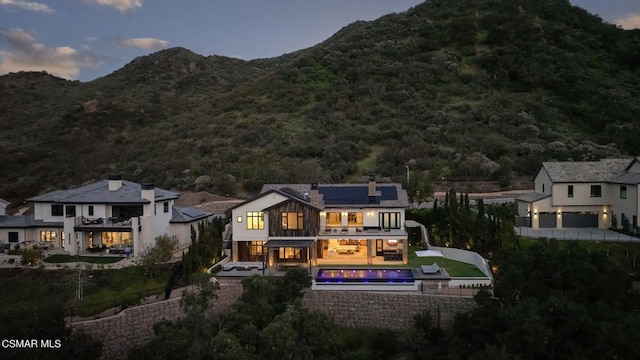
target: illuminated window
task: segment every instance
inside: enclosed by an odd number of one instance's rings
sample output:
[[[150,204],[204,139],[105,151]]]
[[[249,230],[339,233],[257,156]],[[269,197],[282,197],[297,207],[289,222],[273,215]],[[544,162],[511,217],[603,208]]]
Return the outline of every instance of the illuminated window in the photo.
[[[301,249],[299,248],[284,247],[280,247],[279,250],[279,259],[292,259],[290,260],[297,259],[297,260],[301,259]]]
[[[264,229],[264,216],[263,212],[247,212],[247,229],[252,230],[260,230]]]
[[[285,230],[290,229],[288,230],[303,229],[303,224],[304,214],[301,212],[286,212],[282,214],[282,228]]]
[[[41,235],[40,240],[42,242],[55,242],[57,238],[57,232],[55,231],[41,231]]]
[[[357,226],[363,226],[363,213],[361,212],[349,212],[348,215],[348,226],[352,227]]]
[[[263,253],[263,249],[264,241],[251,241],[250,244],[249,251],[250,255],[255,256],[264,254]]]
[[[327,223],[327,227],[340,227],[341,225],[341,213],[339,212],[328,212],[326,218]]]

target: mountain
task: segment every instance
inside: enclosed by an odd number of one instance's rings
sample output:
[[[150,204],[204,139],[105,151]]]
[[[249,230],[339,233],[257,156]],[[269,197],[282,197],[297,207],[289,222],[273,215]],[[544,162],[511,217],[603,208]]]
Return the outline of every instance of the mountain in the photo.
[[[0,152],[0,197],[15,202],[46,190],[70,186],[117,173],[135,181],[154,182],[160,187],[240,194],[257,191],[264,182],[356,181],[369,172],[401,182],[408,164],[412,173],[435,179],[456,177],[498,179],[506,183],[513,177],[533,175],[541,160],[586,160],[639,154],[640,70],[640,30],[625,31],[563,0],[432,0],[398,14],[390,14],[370,22],[355,22],[316,46],[274,58],[248,61],[217,56],[204,57],[182,48],[173,48],[138,58],[113,73],[90,82],[65,81],[43,73],[17,73],[0,76]]]

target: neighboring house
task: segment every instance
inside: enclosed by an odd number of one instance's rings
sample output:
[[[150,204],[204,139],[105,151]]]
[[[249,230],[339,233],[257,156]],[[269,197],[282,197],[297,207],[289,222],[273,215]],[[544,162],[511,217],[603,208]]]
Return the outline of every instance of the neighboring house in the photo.
[[[18,242],[38,242],[38,245],[64,249],[72,255],[92,249],[107,247],[121,249],[128,245],[132,245],[135,255],[147,247],[153,246],[156,237],[164,234],[177,236],[182,246],[190,243],[190,227],[201,221],[211,219],[212,214],[196,209],[174,207],[174,200],[178,197],[177,193],[157,188],[150,184],[140,184],[128,181],[123,181],[119,175],[112,175],[107,179],[72,189],[54,191],[27,199],[33,206],[34,210],[32,215],[6,221],[9,225],[0,227],[12,232],[18,232]]]
[[[535,228],[559,228],[572,227],[613,228],[637,232],[640,195],[637,188],[640,183],[640,159],[607,159],[591,162],[544,162],[534,178],[535,192],[516,198],[518,213],[517,225]]]
[[[268,267],[307,264],[313,265],[338,264],[407,263],[408,259],[408,236],[404,225],[406,209],[409,205],[407,193],[399,184],[387,183],[377,184],[372,176],[368,184],[268,184],[263,186],[261,194],[232,208],[232,262],[265,262]]]
[[[6,207],[10,204],[5,200],[0,198],[0,244],[6,244],[16,246],[21,243],[29,241],[28,239],[37,239],[41,230],[47,233],[53,232],[58,233],[60,230],[60,226],[56,223],[50,223],[42,221],[36,221],[32,215],[22,216],[14,216],[6,215]]]

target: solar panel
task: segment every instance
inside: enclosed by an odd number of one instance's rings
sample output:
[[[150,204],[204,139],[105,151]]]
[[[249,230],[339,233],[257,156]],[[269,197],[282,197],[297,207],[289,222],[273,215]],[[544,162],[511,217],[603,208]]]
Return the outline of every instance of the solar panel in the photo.
[[[395,186],[377,186],[376,189],[380,194],[380,196],[374,197],[368,197],[368,185],[354,185],[352,186],[339,186],[335,187],[331,186],[319,186],[319,191],[323,196],[324,201],[326,205],[343,204],[353,205],[362,204],[378,204],[382,200],[397,200],[397,190]]]

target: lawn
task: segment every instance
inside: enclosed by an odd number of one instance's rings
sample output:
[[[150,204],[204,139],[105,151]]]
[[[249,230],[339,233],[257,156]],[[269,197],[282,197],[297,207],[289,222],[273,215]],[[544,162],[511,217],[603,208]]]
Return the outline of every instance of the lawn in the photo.
[[[441,268],[445,268],[448,273],[451,277],[486,277],[475,265],[454,260],[442,257],[420,257],[416,256],[415,251],[424,250],[420,247],[416,246],[409,247],[408,267],[414,268],[415,267],[419,267],[423,265],[430,265],[437,262]]]
[[[69,255],[55,254],[45,258],[43,261],[49,263],[62,263],[79,262],[99,264],[108,264],[115,263],[120,261],[125,257],[103,256],[75,256]]]

